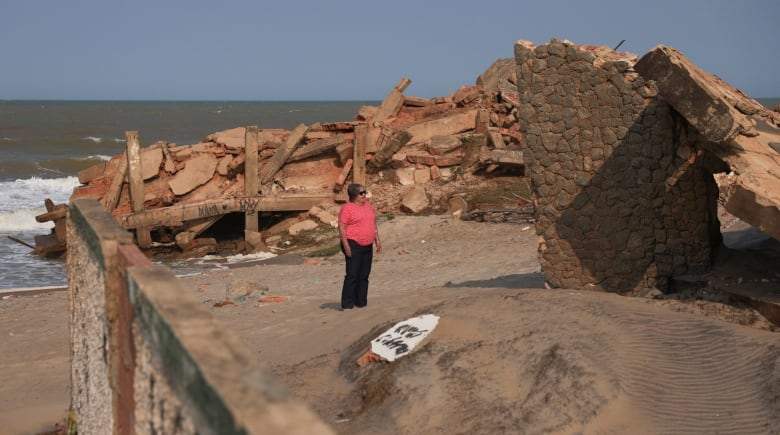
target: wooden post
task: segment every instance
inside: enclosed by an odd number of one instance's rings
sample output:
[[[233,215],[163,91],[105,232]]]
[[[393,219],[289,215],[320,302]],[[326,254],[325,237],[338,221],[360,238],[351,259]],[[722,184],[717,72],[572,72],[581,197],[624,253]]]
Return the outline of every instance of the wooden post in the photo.
[[[366,155],[365,150],[368,137],[368,127],[365,125],[360,125],[355,127],[355,132],[353,152],[353,162],[352,171],[353,183],[356,183],[365,185],[366,179]]]
[[[107,193],[102,199],[102,203],[109,213],[115,209],[119,199],[123,184],[125,180],[128,168],[127,163],[126,153],[124,153],[120,158],[120,162]]]
[[[245,133],[245,197],[253,197],[257,195],[259,190],[258,161],[258,151],[259,143],[257,126],[247,126]],[[245,209],[245,230],[257,232],[259,228],[257,212],[254,208],[250,209]]]
[[[395,86],[383,101],[372,119],[373,123],[377,126],[389,118],[395,116],[403,105],[404,101],[403,91],[410,85],[411,80],[407,78],[402,78]]]
[[[139,135],[137,131],[126,131],[126,148],[129,188],[132,209],[134,213],[142,213],[144,210],[144,183],[141,162],[141,155]],[[145,248],[151,246],[152,242],[150,233],[146,228],[140,227],[136,229],[136,237],[139,247]]]
[[[478,109],[475,119],[475,133],[480,134],[487,134],[489,125],[490,118],[489,120],[490,112],[486,109]]]
[[[464,139],[463,143],[464,157],[463,155],[462,166],[465,171],[471,171],[476,167],[479,162],[481,153],[484,147],[486,150],[487,142],[487,136],[484,134],[473,134]]]
[[[372,158],[368,164],[368,168],[374,173],[378,171],[387,161],[389,161],[396,152],[411,140],[412,134],[405,130],[395,131],[391,129],[383,129],[382,136],[386,137],[380,141],[381,148]]]

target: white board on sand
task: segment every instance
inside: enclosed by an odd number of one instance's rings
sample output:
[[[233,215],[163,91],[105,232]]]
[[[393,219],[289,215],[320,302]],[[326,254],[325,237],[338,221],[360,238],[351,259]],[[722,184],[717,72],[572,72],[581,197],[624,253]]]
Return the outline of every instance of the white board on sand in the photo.
[[[437,325],[439,317],[432,314],[426,314],[399,322],[371,342],[371,351],[388,361],[392,361],[411,352]]]

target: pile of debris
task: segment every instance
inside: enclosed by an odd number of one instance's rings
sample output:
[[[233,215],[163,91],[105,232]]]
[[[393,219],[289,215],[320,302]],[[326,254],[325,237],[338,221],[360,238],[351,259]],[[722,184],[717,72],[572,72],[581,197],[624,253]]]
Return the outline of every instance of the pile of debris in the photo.
[[[522,175],[524,143],[517,126],[518,98],[513,59],[499,59],[480,76],[474,85],[462,87],[449,96],[430,99],[403,95],[411,80],[402,78],[379,106],[362,106],[353,121],[301,124],[292,130],[246,126],[209,134],[202,143],[182,146],[162,141],[141,149],[138,132],[126,132],[126,152],[78,173],[81,186],[75,189],[70,199],[87,198],[98,199],[123,227],[134,232],[141,249],[177,245],[188,257],[215,252],[217,240],[199,236],[226,215],[237,213],[245,216],[245,253],[268,249],[260,229],[262,216],[282,212],[308,212],[323,223],[334,225],[338,205],[347,199],[345,185],[355,181],[368,186],[379,213],[421,213],[436,209],[483,175],[509,172]],[[55,233],[41,238],[40,252],[50,253],[65,246]],[[39,221],[52,220],[60,228],[65,213],[39,215]],[[530,219],[532,212],[526,204],[520,213]],[[460,205],[463,214],[469,205]]]

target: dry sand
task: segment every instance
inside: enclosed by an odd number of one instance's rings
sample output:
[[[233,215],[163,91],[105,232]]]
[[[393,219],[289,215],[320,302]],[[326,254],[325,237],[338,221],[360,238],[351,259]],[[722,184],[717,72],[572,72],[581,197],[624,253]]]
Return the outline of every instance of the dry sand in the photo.
[[[235,333],[281,380],[339,433],[589,433],[780,433],[780,336],[752,309],[713,303],[623,297],[611,294],[545,289],[536,255],[536,235],[527,225],[464,222],[440,216],[401,217],[380,224],[385,251],[375,257],[367,308],[340,311],[338,301],[344,270],[341,255],[310,261],[290,254],[259,264],[181,278],[222,324]],[[0,365],[0,433],[20,433],[40,429],[62,418],[68,402],[67,297],[63,291],[35,297],[14,297],[0,301]],[[355,361],[369,346],[369,341],[397,321],[428,312],[441,316],[438,326],[413,353],[392,363],[373,363],[360,369]],[[262,305],[255,297],[219,307],[230,281],[256,281],[269,287],[268,293],[288,297],[288,303]]]

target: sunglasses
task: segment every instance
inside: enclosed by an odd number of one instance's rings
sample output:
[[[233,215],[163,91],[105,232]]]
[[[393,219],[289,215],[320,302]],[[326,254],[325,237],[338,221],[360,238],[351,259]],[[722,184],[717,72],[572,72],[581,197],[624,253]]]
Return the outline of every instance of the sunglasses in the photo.
[[[361,191],[357,193],[360,195],[366,196],[365,195],[368,193],[365,191]]]

